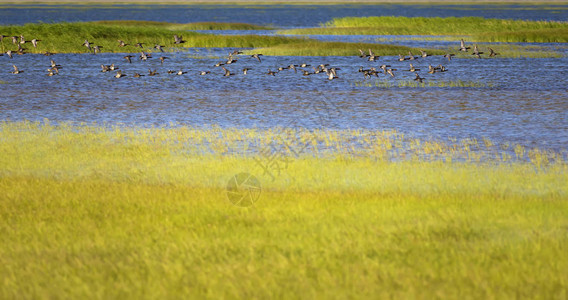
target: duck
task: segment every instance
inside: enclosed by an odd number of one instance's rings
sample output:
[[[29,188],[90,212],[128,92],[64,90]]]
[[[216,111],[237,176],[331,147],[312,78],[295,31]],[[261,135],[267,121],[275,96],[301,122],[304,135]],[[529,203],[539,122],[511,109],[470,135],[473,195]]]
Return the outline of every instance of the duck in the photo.
[[[466,47],[465,44],[465,42],[462,38],[460,41],[460,47],[459,51],[467,52],[468,49],[470,49],[470,47]]]
[[[133,77],[138,78],[143,76],[145,76],[138,73],[135,73],[133,76]]]
[[[156,49],[162,52],[164,52],[163,48],[164,46],[157,44],[153,47]]]
[[[10,72],[13,74],[17,74],[25,72],[20,70],[19,70],[17,66],[15,65],[13,65],[14,71]]]
[[[89,51],[89,53],[92,49],[91,48],[91,43],[86,39],[82,45],[86,47]]]
[[[267,75],[270,75],[274,76],[279,72],[270,71],[272,70],[268,69]]]
[[[169,59],[169,57],[159,57],[159,59],[162,65],[163,65],[163,63],[165,59]]]
[[[222,76],[228,77],[236,74],[230,72],[229,70],[224,67],[221,68],[224,70],[224,75]]]
[[[201,76],[208,74],[210,74],[210,71],[199,71],[199,75],[203,75]]]
[[[140,55],[140,60],[144,61],[148,61],[147,60],[150,56],[142,51]]]
[[[156,71],[158,70],[154,70],[148,69],[148,74],[149,72],[148,76],[154,76],[160,74]]]
[[[415,76],[416,76],[414,80],[416,81],[420,81],[418,82],[423,83],[424,78],[420,77],[418,73],[416,72],[415,71]]]
[[[131,58],[135,56],[129,55],[125,56],[124,55],[124,59],[125,59],[130,63],[132,63]]]
[[[252,69],[246,67],[242,69],[243,74],[246,75],[247,75],[247,72]]]
[[[119,78],[127,76],[126,74],[122,74],[121,70],[117,71],[117,72],[114,77],[117,78]]]
[[[34,48],[37,48],[37,43],[41,41],[41,40],[36,39],[32,39],[31,42]]]
[[[421,54],[422,59],[423,58],[425,58],[429,56],[431,55],[427,54],[427,52],[423,50],[419,50]]]
[[[104,47],[96,45],[93,47],[93,54],[101,53],[101,50],[100,49]]]
[[[482,54],[485,52],[480,52],[478,49],[477,45],[474,45],[474,48],[472,52],[472,55],[474,55],[478,58],[482,58],[480,56],[480,54]]]
[[[260,54],[256,53],[252,55],[251,56],[251,57],[257,59],[259,63],[260,61],[261,63],[261,59],[260,56],[263,56],[263,54]]]
[[[188,73],[181,70],[180,70],[176,72],[176,75],[182,75]]]
[[[143,48],[143,44],[145,43],[139,42],[135,44],[135,47]]]
[[[449,62],[450,60],[451,62],[451,58],[456,55],[451,53],[446,53],[444,56],[444,58],[447,58]]]
[[[371,49],[368,49],[369,52],[368,61],[374,61],[378,59],[379,57],[374,54]]]
[[[494,56],[501,54],[496,52],[493,50],[494,49],[488,47],[488,49],[490,52],[489,57],[496,57]]]
[[[119,44],[118,47],[124,47],[130,44],[125,43],[123,40],[117,40]]]
[[[177,36],[179,35],[174,34],[174,44],[181,44],[186,42],[184,41],[182,36]]]
[[[11,60],[13,58],[12,53],[11,49],[10,51],[9,49],[6,53],[6,54]]]
[[[417,69],[412,65],[414,64],[410,63],[410,67],[408,71],[413,72],[419,71],[421,69]]]

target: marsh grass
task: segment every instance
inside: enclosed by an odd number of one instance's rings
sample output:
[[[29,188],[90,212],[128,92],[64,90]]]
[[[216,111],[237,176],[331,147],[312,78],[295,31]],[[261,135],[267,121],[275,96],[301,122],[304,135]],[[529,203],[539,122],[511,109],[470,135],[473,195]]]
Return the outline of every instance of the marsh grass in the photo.
[[[319,28],[295,29],[281,31],[282,34],[299,34],[303,35],[314,34],[365,35],[442,35],[465,36],[472,41],[483,42],[554,42],[563,43],[568,42],[568,23],[549,21],[530,21],[498,19],[489,19],[478,17],[450,17],[446,18],[434,17],[354,17],[336,18],[324,24]]]
[[[451,297],[466,294],[476,298],[561,298],[567,293],[568,243],[567,164],[550,151],[494,144],[491,140],[459,139],[450,143],[413,139],[395,131],[329,130],[207,128],[145,128],[74,124],[53,125],[46,122],[0,122],[0,277],[0,298],[229,298],[292,298],[300,295],[315,299],[362,297],[421,298]],[[306,155],[292,158],[273,182],[257,167],[253,158],[265,159],[257,149],[290,134],[312,145]],[[255,208],[245,209],[232,206],[226,197],[225,186],[233,174],[244,171],[256,175],[262,182],[262,195]],[[455,161],[456,153],[473,155],[478,146],[499,153],[513,147],[519,158]],[[346,142],[354,138],[366,142],[366,152],[350,151]],[[418,153],[439,155],[445,159],[422,157]]]
[[[550,151],[494,144],[491,140],[459,139],[449,143],[412,139],[397,131],[328,130],[207,128],[149,128],[72,124],[51,125],[44,122],[0,122],[0,269],[2,298],[229,298],[292,298],[301,295],[315,299],[362,297],[419,298],[454,297],[465,294],[477,298],[561,298],[567,293],[568,243],[567,165]],[[312,145],[306,155],[291,158],[273,182],[256,165],[253,157],[264,159],[257,149],[288,133]],[[245,209],[230,205],[223,188],[234,174],[243,171],[256,175],[262,182],[262,195],[255,208]],[[458,162],[455,153],[474,155],[478,146],[498,152],[513,147],[519,158]],[[345,143],[354,138],[366,141],[365,152],[350,151]],[[445,159],[415,156],[419,152],[439,155]]]
[[[149,21],[123,20],[110,20],[108,21],[102,21],[90,22],[96,24],[109,25],[139,27],[140,26],[151,26],[162,27],[171,30],[270,30],[274,28],[270,27],[243,23],[210,22],[206,22],[184,23],[186,24],[165,22]]]
[[[391,46],[376,44],[325,42],[310,39],[290,37],[274,36],[240,35],[225,35],[203,34],[179,29],[178,26],[186,26],[161,22],[123,21],[104,21],[92,23],[27,24],[22,26],[0,26],[0,32],[8,36],[17,36],[24,35],[29,42],[33,37],[41,40],[36,49],[26,43],[27,52],[34,53],[43,53],[47,51],[57,53],[83,53],[89,51],[81,44],[87,39],[94,45],[103,46],[102,52],[129,52],[134,53],[143,50],[132,45],[140,42],[144,43],[145,51],[151,52],[154,45],[159,44],[170,50],[182,47],[217,47],[240,48],[255,48],[254,52],[262,51],[266,55],[315,55],[319,56],[340,55],[357,55],[359,48],[367,49],[371,48],[380,50],[383,55],[395,55],[399,51],[418,50],[401,46]],[[4,39],[1,45],[2,49],[16,49],[9,39]],[[174,34],[182,36],[186,43],[175,45],[173,39]],[[131,45],[126,47],[118,47],[119,39]],[[441,54],[440,50],[429,50],[430,52]]]
[[[133,46],[139,42],[145,43],[146,51],[151,49],[155,44],[159,44],[167,48],[172,47],[246,47],[250,48],[271,46],[283,43],[298,42],[302,39],[270,36],[238,35],[222,36],[224,35],[202,34],[181,30],[171,30],[167,28],[168,24],[151,22],[144,26],[124,26],[120,23],[106,22],[108,23],[67,23],[45,24],[28,24],[20,26],[0,26],[0,30],[6,36],[17,36],[24,35],[29,42],[33,37],[41,40],[37,49],[26,43],[27,52],[34,53],[42,53],[46,51],[61,53],[81,53],[89,51],[81,44],[87,39],[94,45],[103,46],[103,52],[138,52],[142,49]],[[186,43],[174,45],[173,34],[182,35]],[[16,48],[8,39],[4,39],[1,46],[7,49]],[[118,39],[126,41],[131,46],[123,47],[118,47]]]

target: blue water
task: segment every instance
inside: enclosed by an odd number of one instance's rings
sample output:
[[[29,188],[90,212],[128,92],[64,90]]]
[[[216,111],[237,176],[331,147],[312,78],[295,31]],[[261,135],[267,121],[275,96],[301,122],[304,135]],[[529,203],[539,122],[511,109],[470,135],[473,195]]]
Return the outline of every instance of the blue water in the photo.
[[[389,4],[333,5],[308,5],[304,6],[294,5],[143,5],[135,4],[113,5],[90,5],[72,4],[58,5],[23,4],[19,5],[0,5],[0,24],[23,24],[33,22],[66,22],[108,20],[136,20],[163,21],[181,23],[214,21],[215,22],[239,22],[288,28],[299,27],[313,27],[337,17],[356,16],[392,16],[425,17],[473,16],[490,18],[564,21],[568,20],[568,4],[552,4],[544,6],[533,6],[525,4],[513,4],[491,5],[486,4],[440,5],[423,4],[419,5]]]
[[[272,127],[299,124],[303,127],[391,129],[413,136],[426,138],[471,137],[486,137],[499,143],[516,143],[527,146],[564,151],[568,148],[568,57],[535,59],[521,58],[446,59],[440,56],[432,56],[412,62],[426,82],[462,81],[480,83],[482,87],[398,87],[400,83],[412,82],[416,75],[408,71],[409,61],[402,62],[391,56],[381,57],[378,62],[370,62],[360,57],[264,57],[260,63],[249,56],[239,55],[237,63],[226,66],[235,76],[224,77],[221,68],[212,66],[234,49],[214,49],[184,48],[179,51],[162,54],[169,57],[162,66],[156,56],[144,63],[135,57],[130,65],[120,53],[86,54],[59,54],[49,57],[33,54],[0,57],[0,120],[41,120],[120,124],[144,126],[165,126],[172,124],[198,126],[247,127]],[[313,26],[337,16],[356,15],[482,15],[488,17],[539,19],[565,19],[567,5],[555,10],[523,10],[521,5],[494,6],[491,10],[477,11],[475,6],[414,6],[394,5],[352,6],[348,5],[316,6],[227,6],[101,6],[97,7],[65,6],[16,5],[9,8],[0,5],[0,23],[16,23],[113,19],[134,19],[179,22],[218,21],[270,24],[285,27],[302,27]],[[375,42],[456,49],[458,42],[424,40],[393,36],[313,36],[318,39]],[[339,68],[337,79],[329,80],[325,74],[302,75],[301,71],[283,70],[275,76],[267,75],[268,70],[304,62],[313,66],[324,64]],[[383,74],[366,80],[358,67],[376,67],[386,63],[397,69],[394,78]],[[116,72],[101,73],[101,65],[115,63],[126,76],[118,79],[113,77]],[[58,76],[46,77],[51,58],[63,67]],[[426,72],[429,64],[447,66],[448,72],[432,74]],[[567,47],[562,44],[547,44],[551,49],[558,48],[565,54]],[[25,72],[11,75],[13,63]],[[168,74],[168,70],[189,72],[180,76]],[[159,75],[148,77],[148,69],[157,70]],[[243,67],[252,68],[246,76],[241,71]],[[212,71],[209,75],[199,76],[198,71]],[[274,31],[262,31],[257,34],[274,35]],[[140,78],[133,78],[134,72],[146,75]],[[2,45],[8,47],[12,42],[5,39]]]

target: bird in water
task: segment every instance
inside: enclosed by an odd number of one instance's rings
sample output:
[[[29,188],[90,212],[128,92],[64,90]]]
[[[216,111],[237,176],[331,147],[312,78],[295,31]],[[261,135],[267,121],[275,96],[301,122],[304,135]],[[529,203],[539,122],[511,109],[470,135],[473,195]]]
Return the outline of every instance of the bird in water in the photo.
[[[414,72],[421,70],[416,68],[415,68],[411,62],[410,64],[410,69],[407,71]]]
[[[242,69],[243,74],[246,75],[247,75],[247,72],[252,69],[248,68],[246,68],[246,67]]]
[[[368,57],[368,61],[376,61],[379,57],[380,56],[375,55],[370,48],[369,50],[368,48],[369,53]]]
[[[279,72],[272,71],[269,69],[268,68],[268,72],[265,74],[274,76]]]
[[[420,77],[418,73],[416,72],[415,71],[415,76],[416,76],[414,80],[416,81],[420,81],[418,82],[423,83],[424,78]]]
[[[229,70],[224,67],[221,68],[224,70],[224,75],[222,76],[228,77],[236,74],[230,72]]]
[[[201,76],[208,74],[210,74],[210,71],[201,71],[200,70],[199,75],[203,75]]]
[[[124,55],[124,59],[125,59],[130,63],[132,63],[131,58],[135,56],[129,55],[125,56]]]
[[[127,76],[126,74],[122,74],[121,70],[117,71],[117,72],[114,77],[117,78],[119,78]]]
[[[160,74],[156,71],[158,70],[153,70],[153,71],[150,69],[148,69],[149,74],[147,75],[152,76],[154,76]]]
[[[19,70],[17,66],[15,65],[13,65],[14,71],[10,72],[13,74],[17,74],[25,72],[20,70]]]
[[[162,65],[163,65],[163,63],[165,59],[169,59],[169,57],[159,57],[159,59]]]

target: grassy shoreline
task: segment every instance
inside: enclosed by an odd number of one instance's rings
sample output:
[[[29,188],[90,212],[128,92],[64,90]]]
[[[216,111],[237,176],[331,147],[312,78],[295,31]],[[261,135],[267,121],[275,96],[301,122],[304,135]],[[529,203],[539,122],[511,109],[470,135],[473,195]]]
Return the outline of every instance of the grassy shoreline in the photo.
[[[279,31],[283,34],[299,34],[306,35],[311,34],[368,35],[428,35],[432,36],[439,35],[464,36],[470,41],[483,42],[553,42],[564,43],[568,42],[568,23],[543,21],[530,21],[495,19],[489,19],[478,17],[449,17],[445,18],[435,17],[347,17],[343,18],[336,18],[319,28],[293,29]]]
[[[427,141],[409,141],[407,145],[397,132],[376,132],[378,139],[368,141],[375,156],[359,157],[340,147],[330,153],[312,148],[318,156],[293,157],[274,181],[262,173],[251,157],[231,151],[233,146],[273,142],[275,131],[223,129],[109,127],[93,125],[54,125],[26,122],[1,122],[0,127],[0,219],[0,233],[0,297],[5,298],[120,298],[289,298],[301,295],[315,299],[354,297],[431,298],[467,295],[477,298],[561,298],[568,290],[568,256],[564,250],[568,245],[567,191],[568,167],[563,160],[544,160],[551,153],[518,150],[519,155],[533,156],[530,162],[514,161],[479,163],[474,159],[464,162],[405,158],[401,161],[391,161],[380,153],[402,155],[401,149],[437,152],[449,159],[457,152],[470,153],[476,143],[464,140],[451,147]],[[254,208],[239,208],[228,202],[225,186],[233,174],[244,171],[256,175],[262,183],[262,192]],[[315,131],[315,139],[337,146],[354,137],[365,138],[360,131]],[[312,135],[296,131],[305,141]],[[487,147],[504,148],[482,141]]]
[[[244,35],[224,35],[204,34],[188,31],[189,28],[259,28],[253,25],[243,24],[221,24],[217,23],[179,24],[160,22],[132,21],[104,21],[100,22],[40,24],[28,24],[20,26],[0,26],[0,32],[8,37],[24,35],[29,42],[35,38],[41,40],[36,49],[29,44],[25,44],[26,52],[33,53],[43,53],[47,51],[54,53],[82,53],[89,52],[87,48],[81,45],[86,39],[93,45],[101,46],[103,52],[137,53],[143,50],[134,46],[138,42],[144,43],[144,51],[155,52],[154,45],[159,44],[167,51],[180,47],[209,47],[252,48],[263,51],[268,55],[307,55],[322,56],[341,55],[345,56],[358,55],[358,49],[372,49],[380,51],[381,55],[395,55],[412,51],[418,52],[418,49],[408,47],[366,43],[334,43],[296,37]],[[11,39],[5,38],[0,45],[3,51],[11,50],[15,52],[16,48],[12,43]],[[174,44],[173,35],[182,36],[186,42],[182,44]],[[130,46],[122,47],[118,46],[118,39],[125,41]],[[443,54],[442,50],[424,49],[433,54]]]

